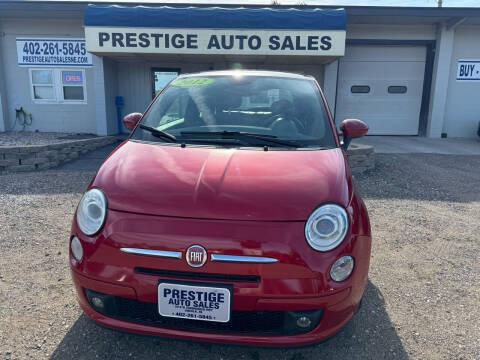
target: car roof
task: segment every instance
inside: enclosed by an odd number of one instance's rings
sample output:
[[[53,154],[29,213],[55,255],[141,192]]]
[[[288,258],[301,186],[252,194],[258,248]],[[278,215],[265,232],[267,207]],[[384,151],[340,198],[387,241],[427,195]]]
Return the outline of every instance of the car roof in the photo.
[[[207,71],[194,73],[184,74],[180,74],[179,77],[187,77],[210,76],[254,76],[275,77],[288,78],[303,79],[312,80],[311,76],[287,72],[274,71],[264,70],[219,70],[217,71]]]

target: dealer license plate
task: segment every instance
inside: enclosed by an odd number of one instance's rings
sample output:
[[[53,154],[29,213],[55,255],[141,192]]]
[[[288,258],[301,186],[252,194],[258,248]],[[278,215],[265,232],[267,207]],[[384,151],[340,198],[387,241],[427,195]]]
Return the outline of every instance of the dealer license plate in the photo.
[[[230,319],[231,293],[227,287],[216,287],[178,284],[174,283],[166,283],[160,282],[158,288],[158,307],[160,315],[167,317],[182,318],[196,320],[200,320],[218,322],[228,322]]]

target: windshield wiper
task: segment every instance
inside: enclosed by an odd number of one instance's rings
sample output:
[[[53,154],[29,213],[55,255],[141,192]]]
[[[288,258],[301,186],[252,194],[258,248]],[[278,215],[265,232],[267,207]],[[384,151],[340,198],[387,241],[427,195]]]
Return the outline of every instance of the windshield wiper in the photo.
[[[256,139],[264,142],[265,143],[280,145],[288,147],[293,147],[297,148],[301,146],[297,143],[292,141],[286,140],[279,140],[276,136],[256,133],[243,132],[239,131],[228,131],[185,131],[181,132],[181,135],[210,135],[233,138],[243,137],[245,139]]]
[[[158,129],[146,125],[140,124],[139,125],[139,126],[141,129],[149,131],[153,136],[170,140],[172,142],[176,142],[177,140],[175,136],[173,135]]]

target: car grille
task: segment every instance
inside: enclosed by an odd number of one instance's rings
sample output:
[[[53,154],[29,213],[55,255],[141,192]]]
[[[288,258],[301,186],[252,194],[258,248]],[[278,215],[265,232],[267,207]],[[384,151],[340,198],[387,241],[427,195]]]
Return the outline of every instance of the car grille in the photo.
[[[226,323],[164,317],[158,313],[158,307],[157,303],[150,303],[118,297],[116,297],[117,312],[117,316],[124,320],[161,327],[193,331],[214,332],[246,333],[267,334],[283,334],[284,312],[278,311],[232,311],[230,321]]]
[[[231,311],[230,321],[225,323],[166,317],[161,316],[158,311],[158,304],[104,294],[85,289],[85,294],[88,301],[95,310],[110,317],[131,322],[144,324],[152,326],[181,330],[203,332],[260,335],[291,335],[305,333],[316,327],[321,319],[323,311],[321,309],[295,312],[289,311]],[[311,326],[304,328],[296,327],[296,320],[303,316],[308,316],[312,321]],[[100,308],[91,303],[94,296],[102,299],[104,305]]]
[[[167,277],[173,277],[186,279],[203,280],[210,280],[222,282],[226,281],[229,282],[253,282],[257,283],[261,280],[260,276],[254,275],[219,274],[208,273],[181,271],[166,270],[141,267],[135,267],[134,270],[137,273],[147,275]]]

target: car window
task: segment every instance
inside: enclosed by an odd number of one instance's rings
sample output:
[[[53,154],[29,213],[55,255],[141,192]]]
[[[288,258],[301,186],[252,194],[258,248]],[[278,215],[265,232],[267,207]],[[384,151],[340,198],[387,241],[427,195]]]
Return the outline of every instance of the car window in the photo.
[[[186,107],[188,100],[188,96],[187,92],[182,94],[178,94],[170,103],[162,114],[160,114],[160,120],[157,126],[162,126],[171,125],[179,121],[183,121],[185,114]]]
[[[264,135],[290,141],[294,141],[302,147],[325,147],[330,148],[336,146],[331,126],[322,100],[315,82],[310,79],[245,75],[238,78],[234,76],[184,77],[173,81],[155,101],[142,120],[142,124],[167,132],[187,143],[191,140],[184,132],[226,131],[245,132]],[[147,131],[137,128],[132,137],[136,139],[161,141]]]
[[[287,90],[275,88],[271,88],[271,89],[259,91],[259,92],[246,96],[242,96],[242,102],[239,107],[239,109],[246,110],[246,109],[266,107],[270,107],[273,103],[282,99],[293,101],[293,98],[291,92]]]

